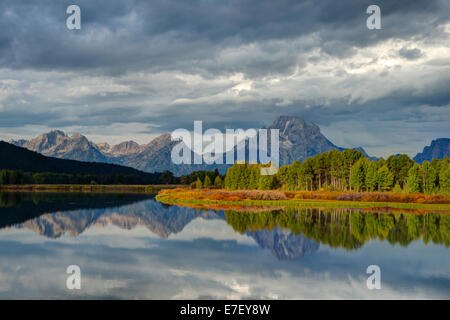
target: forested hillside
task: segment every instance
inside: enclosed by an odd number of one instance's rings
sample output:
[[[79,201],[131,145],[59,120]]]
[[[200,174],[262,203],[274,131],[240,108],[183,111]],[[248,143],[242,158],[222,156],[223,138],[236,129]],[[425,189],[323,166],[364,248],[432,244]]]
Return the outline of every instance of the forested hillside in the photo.
[[[0,184],[14,183],[88,183],[91,181],[98,183],[133,183],[131,184],[141,183],[150,184],[159,182],[160,173],[147,173],[131,168],[123,166],[111,164],[91,162],[85,162],[47,157],[35,152],[0,141]]]

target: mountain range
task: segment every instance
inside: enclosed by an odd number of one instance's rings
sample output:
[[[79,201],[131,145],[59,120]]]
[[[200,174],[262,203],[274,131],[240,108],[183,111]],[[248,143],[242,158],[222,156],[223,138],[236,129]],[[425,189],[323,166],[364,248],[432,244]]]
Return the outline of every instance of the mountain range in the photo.
[[[441,138],[432,141],[430,146],[426,146],[421,153],[419,153],[412,159],[416,162],[421,164],[425,161],[430,161],[434,159],[442,159],[447,156],[450,156],[450,138]]]
[[[78,132],[70,136],[61,131],[58,130],[43,134],[31,140],[11,140],[10,143],[52,157],[83,161],[100,162],[116,164],[127,166],[146,172],[160,172],[169,170],[178,176],[198,170],[213,170],[217,168],[221,173],[225,173],[229,165],[224,164],[174,165],[171,159],[171,149],[180,142],[171,140],[170,133],[163,134],[146,144],[140,145],[133,141],[128,141],[112,146],[107,143],[94,143]],[[322,134],[319,127],[298,117],[280,116],[266,129],[279,129],[280,135],[280,165],[291,163],[296,160],[304,161],[305,159],[330,150],[342,150],[346,149],[334,144]],[[448,141],[450,139],[438,139],[431,151],[424,149],[424,153],[432,155],[423,155],[418,159],[434,157],[442,157],[449,154]],[[353,148],[360,151],[369,158],[374,159],[367,154],[361,146]],[[444,140],[444,145],[439,141]],[[437,153],[436,148],[440,149]]]

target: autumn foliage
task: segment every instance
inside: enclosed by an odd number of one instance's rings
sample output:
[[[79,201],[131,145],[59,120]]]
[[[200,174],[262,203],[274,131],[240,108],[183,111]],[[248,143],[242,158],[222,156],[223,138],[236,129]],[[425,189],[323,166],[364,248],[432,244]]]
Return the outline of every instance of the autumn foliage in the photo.
[[[337,192],[315,191],[297,191],[287,192],[279,190],[213,190],[209,189],[191,190],[183,188],[168,190],[164,190],[160,192],[160,196],[166,194],[180,201],[187,200],[235,201],[254,200],[319,200],[350,201],[373,202],[387,202],[410,203],[433,204],[450,204],[450,198],[446,196],[440,195],[412,194],[401,194],[390,192]]]
[[[297,191],[299,192],[286,192],[286,196],[290,199],[304,199],[327,200],[353,201],[372,202],[386,202],[409,203],[438,204],[450,204],[450,197],[442,195],[411,194],[402,194],[391,192],[327,192],[323,191],[319,192]]]

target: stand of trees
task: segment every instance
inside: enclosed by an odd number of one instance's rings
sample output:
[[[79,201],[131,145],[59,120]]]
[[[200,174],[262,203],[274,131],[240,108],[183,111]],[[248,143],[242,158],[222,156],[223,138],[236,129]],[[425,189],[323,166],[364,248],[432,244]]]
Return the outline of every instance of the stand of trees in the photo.
[[[187,175],[183,175],[179,178],[181,184],[189,185],[193,188],[199,189],[203,187],[211,187],[213,186],[219,188],[223,188],[223,178],[220,174],[217,168],[213,171],[195,171]]]
[[[125,185],[161,184],[166,184],[166,181],[163,175],[157,174],[153,174],[146,177],[138,175],[112,174],[103,175],[81,174],[70,174],[46,172],[44,173],[38,173],[24,172],[20,170],[0,170],[0,185],[5,184],[15,185],[18,184],[95,184],[110,185],[114,184]],[[172,180],[168,183],[176,182],[176,180]]]
[[[431,194],[440,192],[445,193],[450,193],[450,159],[447,157],[442,160],[436,159],[430,162],[426,161],[421,165],[417,164],[406,155],[390,156],[386,161],[382,158],[378,160],[370,160],[357,150],[348,149],[343,151],[334,150],[306,159],[303,163],[299,161],[280,167],[276,175],[268,176],[260,176],[260,168],[264,165],[256,164],[234,164],[227,172],[224,183],[225,188],[231,190],[257,189],[261,190],[278,189],[293,191],[297,190],[314,191],[318,190],[335,191],[388,191]]]

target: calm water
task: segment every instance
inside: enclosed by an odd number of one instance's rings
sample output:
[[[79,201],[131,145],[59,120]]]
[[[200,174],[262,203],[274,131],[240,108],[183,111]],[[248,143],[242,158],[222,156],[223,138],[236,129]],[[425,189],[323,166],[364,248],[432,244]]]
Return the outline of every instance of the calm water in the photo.
[[[388,299],[393,298],[450,298],[449,215],[428,214],[420,216],[397,213],[364,212],[339,209],[319,210],[294,209],[283,211],[262,212],[200,211],[182,207],[162,205],[148,195],[4,194],[0,194],[0,298],[126,298],[175,299],[222,298],[226,299],[259,298],[299,299],[334,298]],[[81,267],[81,290],[67,290],[66,285],[66,267],[75,264]],[[381,290],[368,290],[366,283],[367,277],[366,270],[369,265],[378,265],[381,270]]]

